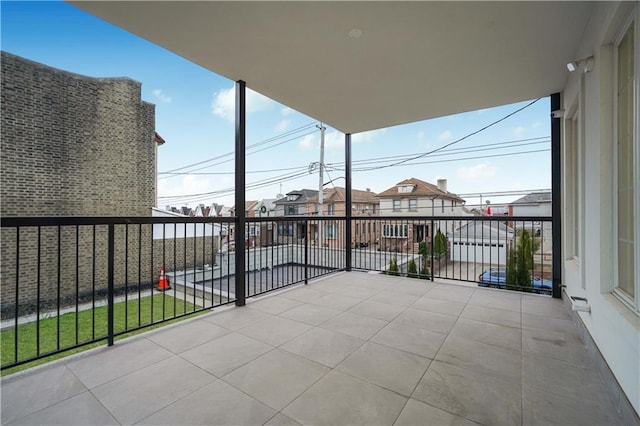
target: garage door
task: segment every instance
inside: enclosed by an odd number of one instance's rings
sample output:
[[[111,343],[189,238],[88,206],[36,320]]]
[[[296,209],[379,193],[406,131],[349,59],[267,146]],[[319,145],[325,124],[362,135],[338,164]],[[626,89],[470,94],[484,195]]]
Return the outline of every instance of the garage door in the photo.
[[[453,261],[476,263],[481,263],[495,265],[506,265],[506,248],[504,243],[491,243],[469,242],[453,242],[451,256]]]

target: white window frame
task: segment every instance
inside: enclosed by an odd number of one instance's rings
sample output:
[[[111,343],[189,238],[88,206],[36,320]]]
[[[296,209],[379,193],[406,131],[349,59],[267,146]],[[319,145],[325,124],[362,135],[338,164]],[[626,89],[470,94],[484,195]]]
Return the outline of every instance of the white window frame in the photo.
[[[401,211],[401,200],[397,199],[393,199],[395,200],[392,200],[393,211]],[[396,205],[397,202],[397,207]]]
[[[634,296],[632,297],[624,291],[619,288],[618,263],[618,217],[617,213],[618,199],[618,186],[617,182],[618,170],[618,154],[617,150],[618,134],[618,47],[624,36],[633,23],[634,27],[634,64],[635,84],[633,98],[634,107],[637,114],[640,110],[640,58],[637,52],[640,45],[639,16],[640,8],[636,5],[626,22],[620,28],[613,44],[613,71],[614,83],[612,92],[613,98],[613,161],[614,165],[613,200],[614,209],[613,218],[613,282],[614,286],[612,294],[640,315],[640,265],[640,189],[637,185],[634,189],[633,203],[635,220],[634,225],[634,260],[636,266],[634,280]],[[634,153],[633,164],[634,182],[638,182],[640,178],[640,150],[638,120],[634,124],[633,137]]]
[[[409,199],[409,211],[417,211],[418,209],[418,200],[416,199]]]
[[[339,235],[339,228],[337,224],[325,224],[325,238],[330,239],[338,239]]]
[[[396,238],[400,239],[404,238],[408,238],[408,224],[383,224],[383,236],[386,238]]]

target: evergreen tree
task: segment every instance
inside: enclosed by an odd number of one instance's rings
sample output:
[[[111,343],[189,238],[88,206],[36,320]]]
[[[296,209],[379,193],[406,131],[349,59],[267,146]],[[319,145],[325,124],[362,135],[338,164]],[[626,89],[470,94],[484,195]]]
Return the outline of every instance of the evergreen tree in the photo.
[[[435,255],[439,257],[446,255],[447,247],[447,239],[445,235],[438,228],[438,230],[434,238],[434,246],[433,250]]]
[[[399,275],[399,268],[397,262],[397,260],[395,256],[393,256],[390,261],[390,264],[388,269],[387,272],[390,275]]]
[[[408,278],[409,277],[414,278],[418,278],[418,274],[416,262],[412,259],[408,262],[407,271]]]

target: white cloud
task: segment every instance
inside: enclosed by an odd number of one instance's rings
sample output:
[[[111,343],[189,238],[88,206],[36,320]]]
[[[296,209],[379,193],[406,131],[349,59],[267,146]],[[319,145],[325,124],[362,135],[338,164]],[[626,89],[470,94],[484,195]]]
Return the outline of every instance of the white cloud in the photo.
[[[376,139],[386,132],[386,129],[380,129],[354,134],[352,136],[352,142],[355,143],[370,142]],[[342,137],[344,143],[344,134]]]
[[[154,96],[162,103],[171,103],[172,101],[172,97],[167,95],[160,89],[157,89],[153,91]]]
[[[526,131],[527,130],[526,128],[522,126],[519,126],[513,129],[513,131],[514,135],[518,137],[522,136]]]
[[[291,120],[285,119],[283,119],[276,124],[275,129],[278,132],[282,132],[286,131],[289,127],[291,123]]]
[[[211,108],[213,114],[232,122],[235,120],[235,86],[227,89],[222,89],[214,93]],[[246,111],[248,115],[256,112],[271,110],[274,106],[275,102],[268,98],[250,89],[247,89],[246,94]]]
[[[287,116],[293,114],[295,112],[292,108],[286,107],[281,110],[282,117],[283,116]]]
[[[334,130],[333,131],[325,132],[325,149],[335,149],[344,147],[344,134],[338,131]],[[354,139],[355,135],[352,136],[352,142]]]
[[[164,208],[166,204],[169,204],[178,207],[183,205],[187,205],[186,203],[174,202],[170,199],[162,199],[163,196],[168,196],[185,195],[209,192],[212,191],[212,185],[209,178],[191,174],[183,176],[181,179],[176,178],[172,179],[160,179],[158,182],[158,193],[160,208]]]
[[[534,129],[538,128],[542,125],[541,124],[540,122],[537,122],[533,123],[531,127]]]
[[[497,168],[487,163],[483,163],[475,166],[469,167],[464,167],[457,169],[456,174],[458,178],[465,180],[475,180],[491,178],[497,174]]]
[[[417,138],[420,139],[424,139],[425,137],[426,136],[424,131],[419,131],[417,134]]]
[[[309,134],[302,138],[299,143],[299,147],[300,147],[306,150],[313,149],[316,144],[316,135],[314,134]]]
[[[438,136],[438,140],[442,142],[447,142],[452,140],[453,136],[451,131],[449,130],[445,130]]]

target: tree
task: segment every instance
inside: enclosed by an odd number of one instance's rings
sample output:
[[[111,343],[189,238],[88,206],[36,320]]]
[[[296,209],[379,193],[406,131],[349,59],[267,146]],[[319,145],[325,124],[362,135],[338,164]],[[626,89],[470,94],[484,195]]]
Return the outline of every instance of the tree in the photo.
[[[418,272],[416,262],[412,259],[408,262],[407,269],[407,273],[408,277],[415,278],[419,277],[418,276]]]
[[[536,238],[531,236],[531,231],[524,229],[519,229],[516,234],[516,243],[514,248],[509,249],[508,254],[506,276],[506,285],[508,289],[517,289],[525,291],[532,287],[531,276],[531,272],[533,268],[533,253],[539,249],[540,241]]]
[[[390,264],[388,269],[387,272],[390,275],[399,275],[399,268],[397,262],[397,260],[395,256],[393,256],[390,261]]]
[[[445,235],[438,228],[438,230],[434,238],[434,242],[433,251],[438,258],[446,255],[447,247],[447,239]]]

